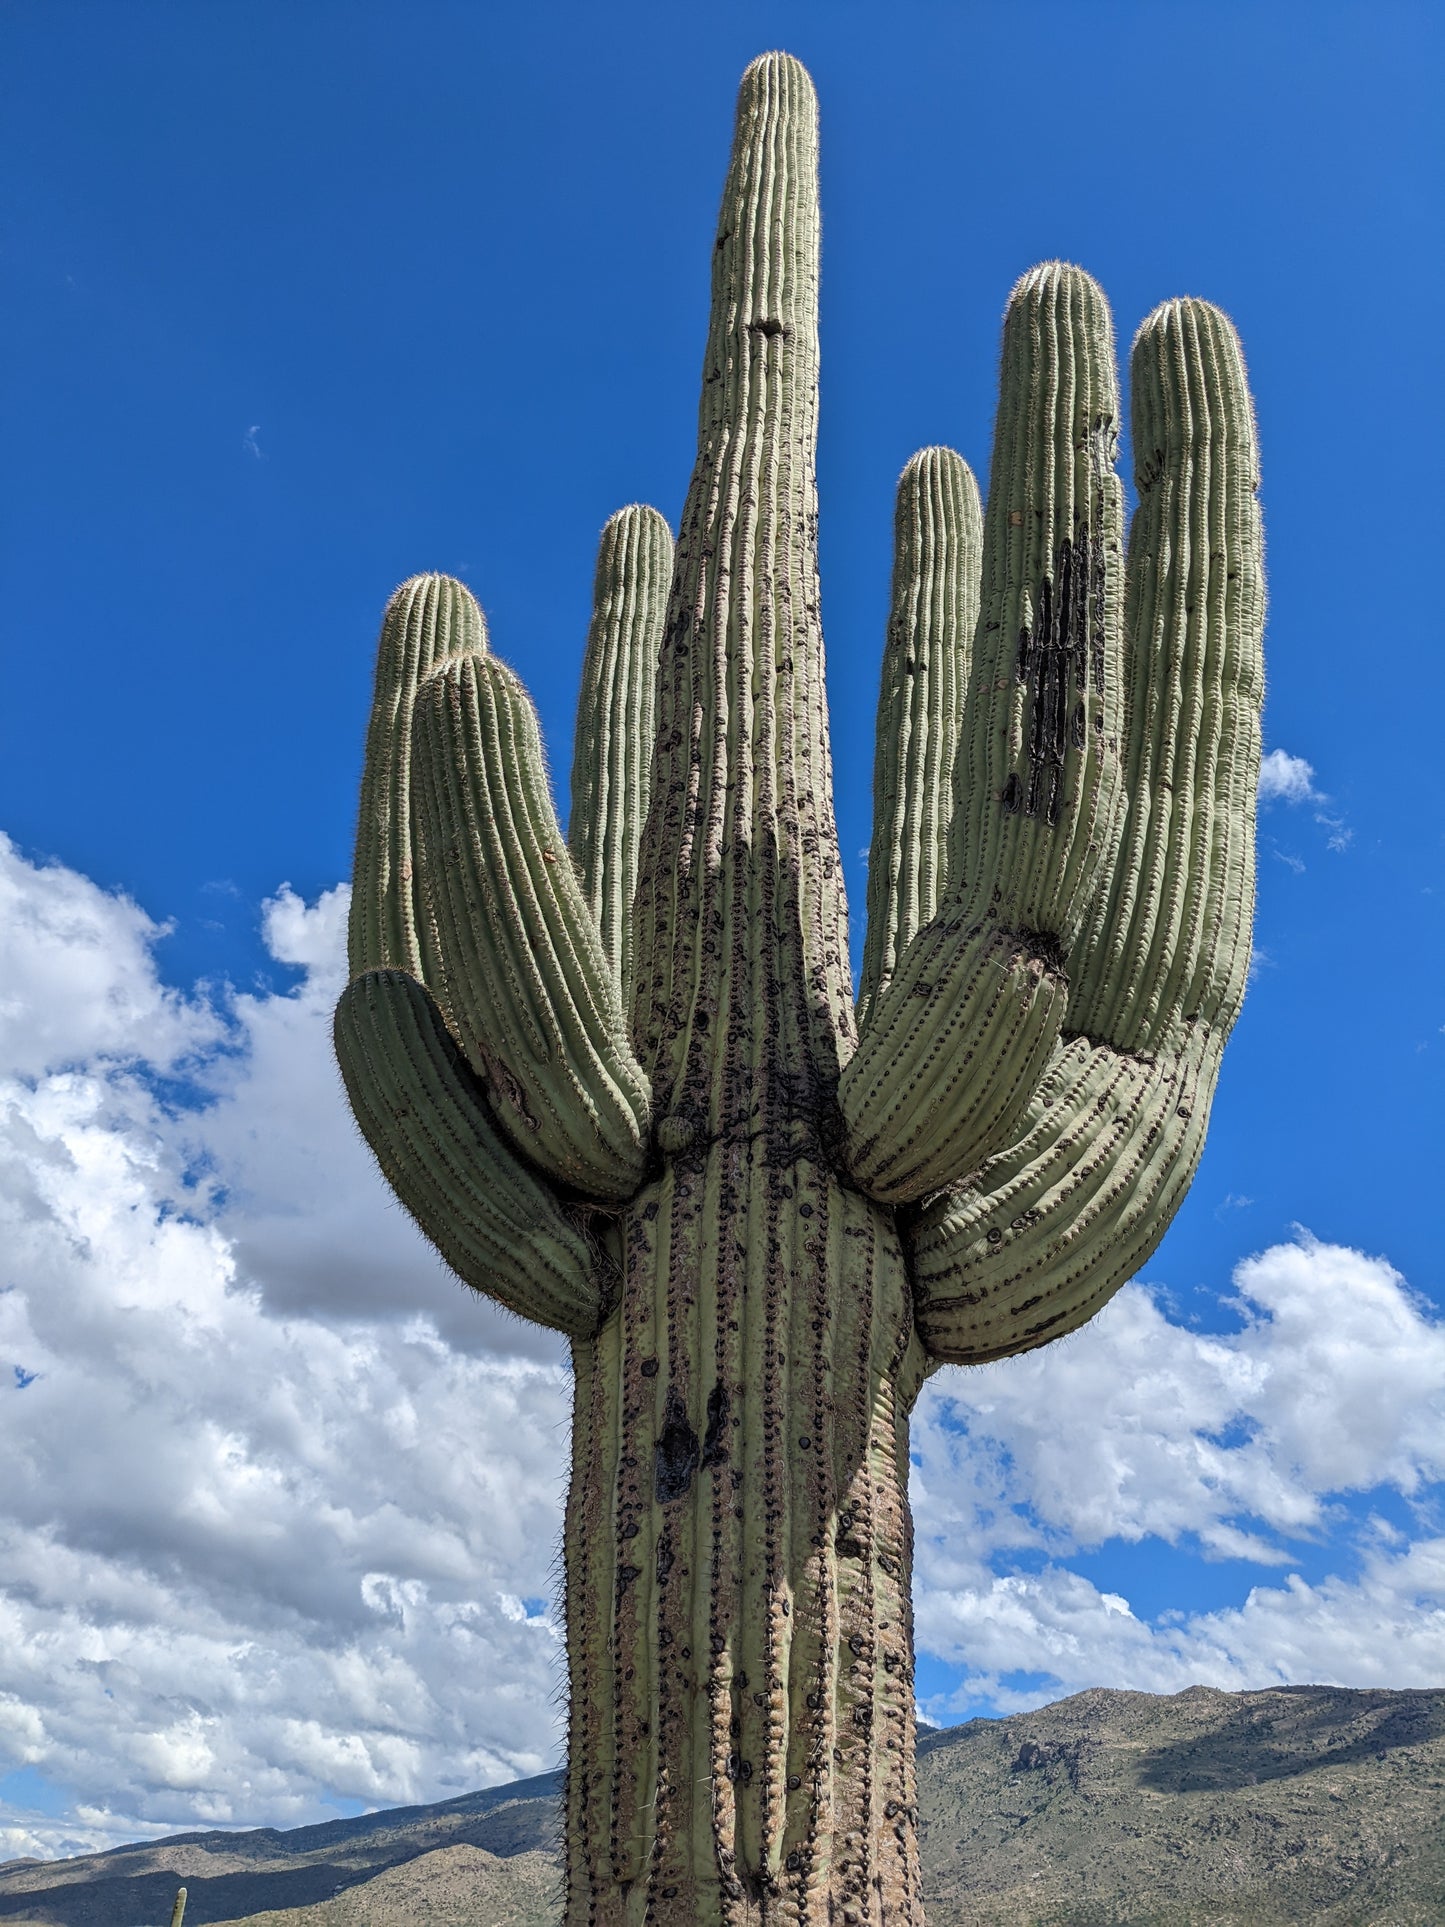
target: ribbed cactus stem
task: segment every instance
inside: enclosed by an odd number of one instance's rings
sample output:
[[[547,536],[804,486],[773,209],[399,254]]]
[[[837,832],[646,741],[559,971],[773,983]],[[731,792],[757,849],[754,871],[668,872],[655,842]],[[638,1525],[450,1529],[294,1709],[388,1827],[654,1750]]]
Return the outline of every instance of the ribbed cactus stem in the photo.
[[[572,770],[569,847],[626,1007],[630,994],[633,898],[636,886],[640,840],[649,800],[657,666],[672,570],[673,541],[665,519],[653,508],[635,504],[617,512],[604,527],[596,564],[593,613],[582,672]]]
[[[623,1300],[592,1346],[578,1346],[574,1476],[567,1525],[570,1694],[568,1920],[599,1923],[917,1922],[921,1909],[915,1827],[905,1418],[922,1376],[899,1237],[890,1216],[829,1170],[832,1088],[851,1030],[842,891],[830,802],[813,532],[817,233],[814,97],[797,62],[768,55],[746,74],[720,219],[697,467],[683,522],[659,684],[658,745],[638,907],[635,1021],[641,1053],[654,1074],[664,1168],[622,1216]]]
[[[999,401],[984,529],[981,611],[971,670],[968,737],[955,763],[956,808],[950,871],[957,892],[991,904],[997,920],[1067,947],[1086,912],[1118,798],[1122,613],[1116,565],[1123,552],[1122,491],[1114,470],[1119,425],[1113,332],[1107,301],[1091,276],[1057,261],[1034,269],[1018,282],[1005,315]]]
[[[900,477],[896,496],[892,598],[882,670],[876,732],[873,835],[869,856],[867,922],[858,1006],[861,1025],[915,934],[935,916],[945,888],[954,791],[953,774],[979,599],[981,512],[977,483],[961,457],[948,448],[927,448],[913,455]]]
[[[579,1336],[595,1331],[605,1304],[592,1246],[539,1177],[509,1150],[494,1120],[482,1086],[463,1058],[427,990],[403,973],[378,971],[354,978],[339,1002],[335,1026],[336,1052],[354,1113],[392,1189],[460,1278],[518,1313],[553,1329]]]

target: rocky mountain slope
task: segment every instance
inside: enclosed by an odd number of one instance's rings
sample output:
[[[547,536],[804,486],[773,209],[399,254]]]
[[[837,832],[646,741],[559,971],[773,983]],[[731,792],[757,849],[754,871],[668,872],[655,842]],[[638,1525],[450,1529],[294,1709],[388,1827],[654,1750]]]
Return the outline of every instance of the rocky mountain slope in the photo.
[[[1096,1689],[1032,1713],[923,1734],[920,1746],[920,1802],[930,1927],[1268,1927],[1304,1921],[1335,1927],[1438,1927],[1445,1922],[1445,1690],[1398,1692],[1299,1687],[1231,1695],[1199,1687],[1171,1697]],[[14,1862],[0,1867],[0,1927],[165,1927],[178,1881],[188,1885],[187,1927],[555,1927],[559,1912],[554,1775],[432,1806],[401,1809],[289,1832],[195,1833],[62,1862]]]

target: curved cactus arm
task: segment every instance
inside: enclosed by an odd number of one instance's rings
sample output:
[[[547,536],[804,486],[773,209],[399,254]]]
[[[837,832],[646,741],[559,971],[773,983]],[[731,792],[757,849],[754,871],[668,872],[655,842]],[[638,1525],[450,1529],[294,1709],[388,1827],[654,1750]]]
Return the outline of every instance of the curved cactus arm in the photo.
[[[1185,1194],[1200,1155],[1220,1059],[1245,990],[1253,904],[1255,795],[1259,768],[1264,596],[1254,426],[1241,349],[1228,319],[1204,302],[1168,302],[1143,324],[1132,355],[1133,437],[1139,498],[1128,562],[1127,815],[1110,881],[1070,961],[1069,1035],[1034,1100],[1019,1138],[952,1196],[934,1202],[914,1227],[911,1238],[919,1328],[936,1359],[967,1362],[1028,1350],[1080,1325],[1152,1255]]]
[[[869,859],[866,934],[858,1007],[860,1027],[892,976],[899,957],[920,928],[933,919],[945,888],[953,794],[953,772],[978,606],[982,519],[977,483],[963,459],[951,449],[936,447],[918,451],[905,466],[897,487],[892,600],[884,654],[876,730],[873,833]]]
[[[618,985],[555,818],[534,708],[516,676],[491,655],[477,651],[449,657],[418,689],[413,715],[412,770],[413,827],[419,846],[418,870],[426,912],[423,945],[426,980],[440,984],[448,1021],[474,1071],[487,1082],[502,1129],[543,1172],[592,1200],[618,1204],[633,1195],[644,1173],[649,1122],[649,1088],[626,1039]]]
[[[595,1331],[605,1303],[591,1249],[576,1222],[506,1144],[492,1120],[482,1088],[460,1054],[433,1000],[415,980],[400,971],[370,971],[353,980],[338,1003],[334,1028],[336,1054],[354,1114],[387,1180],[420,1229],[463,1281],[535,1322],[579,1338]]]
[[[623,1009],[628,1008],[632,950],[632,902],[636,887],[640,834],[646,816],[653,745],[655,684],[672,568],[673,542],[666,520],[653,508],[633,504],[612,515],[603,531],[596,565],[593,612],[582,674],[572,768],[568,842],[585,896],[601,934],[603,948],[621,987]]]
[[[885,993],[878,999],[839,1088],[849,1168],[863,1188],[884,1202],[905,1203],[959,1180],[1012,1137],[1060,1035],[1067,1001],[1062,961],[1089,909],[1117,807],[1120,655],[1121,491],[1113,468],[1118,409],[1112,326],[1103,292],[1082,270],[1054,262],[1029,272],[1013,292],[1005,320],[999,407],[984,530],[982,598],[960,746],[955,761],[948,889],[938,914],[909,944]]]
[[[486,647],[486,626],[479,607],[460,583],[439,574],[422,574],[403,583],[392,596],[384,616],[377,651],[373,702],[369,721],[354,860],[348,938],[350,975],[378,968],[402,969],[420,980],[423,968],[419,930],[423,914],[418,892],[410,800],[412,711],[418,686],[447,655]]]

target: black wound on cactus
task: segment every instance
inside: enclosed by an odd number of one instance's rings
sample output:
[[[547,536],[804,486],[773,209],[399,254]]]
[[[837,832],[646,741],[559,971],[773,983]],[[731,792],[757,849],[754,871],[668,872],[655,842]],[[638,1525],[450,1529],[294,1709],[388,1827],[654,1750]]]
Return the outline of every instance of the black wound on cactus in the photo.
[[[596,564],[593,613],[584,660],[572,767],[569,847],[626,1008],[630,991],[634,893],[636,888],[640,840],[649,798],[657,668],[673,560],[672,535],[663,517],[651,507],[635,504],[617,512],[604,528]]]
[[[891,979],[899,957],[937,910],[946,885],[949,837],[953,814],[953,775],[978,607],[982,526],[978,486],[963,459],[947,448],[928,448],[912,457],[899,480],[896,499],[892,599],[884,654],[876,731],[873,834],[869,857],[866,936],[858,1001],[858,1019],[865,1028],[873,1003]]]
[[[1259,771],[1264,597],[1256,445],[1242,356],[1228,319],[1201,301],[1173,301],[1142,326],[1132,356],[1133,432],[1139,504],[1131,534],[1127,580],[1126,817],[1104,888],[1067,964],[1072,980],[1064,1041],[1029,1107],[1022,1132],[958,1191],[930,1206],[911,1235],[920,1322],[935,1356],[963,1360],[1003,1356],[1046,1342],[1086,1321],[1154,1252],[1196,1169],[1225,1042],[1241,1004],[1248,965],[1254,877],[1254,800]]]
[[[925,449],[903,473],[879,720],[867,944],[856,1031],[828,749],[816,549],[818,205],[815,96],[798,62],[772,53],[745,74],[716,238],[697,454],[663,608],[670,538],[653,510],[625,509],[603,531],[577,729],[570,849],[561,844],[532,707],[461,586],[430,576],[397,592],[383,630],[357,849],[350,983],[337,1014],[337,1049],[356,1115],[399,1196],[463,1278],[573,1340],[573,1464],[564,1535],[569,1690],[566,1927],[923,1927],[915,1789],[907,1419],[933,1366],[1024,1351],[1081,1323],[1154,1247],[1192,1174],[1249,956],[1262,602],[1253,428],[1237,342],[1202,302],[1168,303],[1142,329],[1133,360],[1139,505],[1125,575],[1114,452],[1118,402],[1108,306],[1087,274],[1055,262],[1026,275],[1009,302],[987,513],[957,455]]]

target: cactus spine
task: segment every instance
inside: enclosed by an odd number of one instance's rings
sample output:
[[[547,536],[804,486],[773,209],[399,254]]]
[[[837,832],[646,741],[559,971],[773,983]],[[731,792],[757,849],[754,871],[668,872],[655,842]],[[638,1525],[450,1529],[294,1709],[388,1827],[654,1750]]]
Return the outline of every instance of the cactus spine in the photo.
[[[574,760],[571,846],[554,821],[532,709],[460,585],[426,576],[398,590],[383,626],[357,850],[350,983],[337,1012],[337,1052],[358,1120],[402,1201],[465,1280],[573,1341],[575,1442],[564,1542],[570,1683],[567,1927],[921,1924],[914,1784],[907,1414],[934,1365],[1021,1352],[1083,1322],[1155,1247],[1192,1174],[1249,953],[1263,604],[1252,414],[1233,330],[1203,302],[1167,303],[1141,330],[1132,368],[1140,506],[1124,568],[1111,322],[1101,291],[1079,270],[1052,263],[1023,278],[1009,304],[987,515],[958,456],[927,449],[903,473],[879,726],[867,949],[856,1017],[832,801],[816,564],[817,222],[815,100],[799,64],[768,54],[746,72],[718,231],[697,458],[675,553],[655,511],[626,509],[603,531]]]

